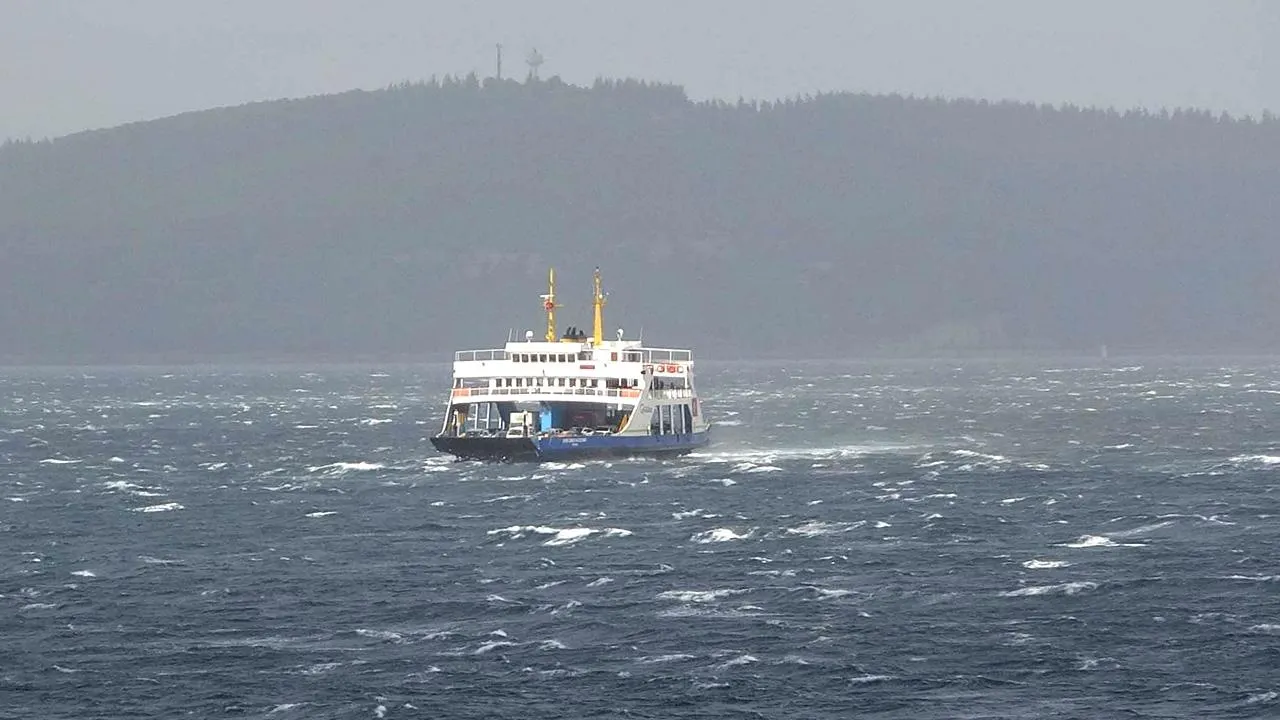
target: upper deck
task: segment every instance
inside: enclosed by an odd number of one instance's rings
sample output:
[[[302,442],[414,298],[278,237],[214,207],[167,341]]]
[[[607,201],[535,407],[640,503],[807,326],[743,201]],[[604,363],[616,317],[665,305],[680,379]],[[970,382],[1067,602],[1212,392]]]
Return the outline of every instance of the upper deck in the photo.
[[[602,311],[606,301],[597,267],[593,289],[593,331],[590,335],[572,326],[561,336],[556,331],[555,312],[560,306],[556,300],[554,269],[548,275],[548,292],[540,297],[547,317],[547,329],[543,340],[535,341],[532,329],[526,332],[524,341],[508,341],[503,348],[459,351],[454,354],[452,398],[466,398],[465,402],[480,402],[517,394],[533,401],[559,399],[614,402],[639,399],[644,391],[664,394],[685,393],[692,398],[693,353],[689,349],[645,347],[640,340],[627,340],[619,328],[616,340],[604,340]]]
[[[481,377],[538,375],[556,374],[576,377],[639,377],[645,367],[654,366],[656,372],[665,374],[689,374],[693,366],[692,350],[644,347],[639,341],[610,341],[597,345],[579,342],[509,342],[503,349],[466,350],[456,352],[453,364],[454,378],[481,378]],[[656,370],[658,364],[663,366],[661,371]]]

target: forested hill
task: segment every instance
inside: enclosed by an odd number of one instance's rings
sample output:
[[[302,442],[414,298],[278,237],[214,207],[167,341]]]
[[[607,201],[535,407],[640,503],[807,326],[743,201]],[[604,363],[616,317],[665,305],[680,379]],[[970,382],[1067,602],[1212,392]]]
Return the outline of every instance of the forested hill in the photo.
[[[676,86],[605,80],[588,89],[551,81],[520,83],[467,79],[219,109],[0,149],[0,361],[78,362],[389,357],[443,360],[457,347],[501,345],[511,329],[542,331],[538,297],[551,264],[560,280],[561,323],[589,327],[590,271],[600,265],[610,297],[605,320],[659,345],[692,345],[705,356],[740,357],[1098,351],[1188,352],[1269,351],[1280,347],[1280,122],[1236,120],[1199,113],[1133,113],[837,93],[776,103],[694,103]]]

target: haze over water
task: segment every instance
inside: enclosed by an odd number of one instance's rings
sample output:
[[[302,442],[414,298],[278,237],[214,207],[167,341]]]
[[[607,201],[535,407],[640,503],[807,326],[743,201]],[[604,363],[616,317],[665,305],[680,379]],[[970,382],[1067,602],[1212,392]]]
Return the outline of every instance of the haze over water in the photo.
[[[1280,598],[1277,413],[1280,366],[1271,361],[1157,361],[1103,367],[1094,362],[954,363],[701,363],[701,388],[718,433],[710,451],[675,461],[499,466],[452,462],[429,448],[449,375],[443,366],[279,368],[7,370],[0,380],[5,402],[0,429],[0,631],[7,642],[0,687],[6,714],[43,717],[221,715],[282,718],[647,717],[1273,717],[1279,712]]]

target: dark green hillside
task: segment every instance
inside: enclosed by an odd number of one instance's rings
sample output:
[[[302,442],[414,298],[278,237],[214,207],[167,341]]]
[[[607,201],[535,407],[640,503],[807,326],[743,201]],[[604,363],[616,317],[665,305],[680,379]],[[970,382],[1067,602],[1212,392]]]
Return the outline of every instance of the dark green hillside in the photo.
[[[764,105],[689,102],[679,88],[626,81],[581,88],[552,81],[529,84],[465,80],[212,110],[37,143],[10,143],[0,149],[0,355],[13,362],[391,356],[445,359],[454,347],[500,345],[509,330],[539,329],[538,301],[548,264],[558,268],[567,321],[586,326],[591,267],[601,265],[611,297],[607,318],[657,343],[691,345],[715,356],[817,356],[877,352],[1091,351],[1099,345],[1148,351],[1275,350],[1280,336],[1280,210],[1280,123],[1230,120],[1201,113],[1145,114],[842,94]]]

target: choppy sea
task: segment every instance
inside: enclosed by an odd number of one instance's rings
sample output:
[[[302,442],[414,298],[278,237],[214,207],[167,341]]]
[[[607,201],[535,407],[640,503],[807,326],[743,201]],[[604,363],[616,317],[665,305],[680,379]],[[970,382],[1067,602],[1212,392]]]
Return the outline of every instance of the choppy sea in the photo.
[[[1280,718],[1280,364],[1267,360],[1163,360],[1102,367],[1095,361],[855,363],[701,363],[700,388],[717,433],[711,449],[682,459],[535,465],[464,464],[436,454],[426,439],[438,426],[449,372],[445,366],[3,370],[0,379],[0,717],[507,718]]]

